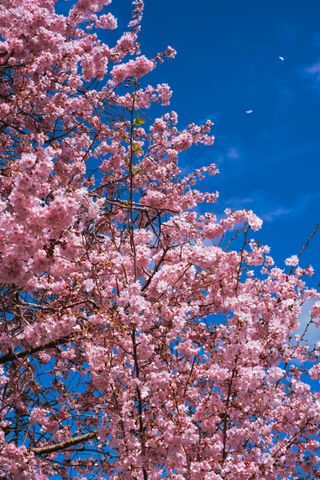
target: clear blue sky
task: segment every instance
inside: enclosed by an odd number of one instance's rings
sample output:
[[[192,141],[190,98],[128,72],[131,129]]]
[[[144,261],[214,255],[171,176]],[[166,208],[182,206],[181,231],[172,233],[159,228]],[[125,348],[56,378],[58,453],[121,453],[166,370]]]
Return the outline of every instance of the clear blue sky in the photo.
[[[142,51],[150,56],[170,44],[179,52],[176,59],[161,66],[147,78],[151,82],[164,81],[170,83],[174,91],[171,107],[178,112],[182,126],[191,121],[199,122],[210,117],[215,123],[216,142],[213,148],[191,152],[184,161],[198,167],[201,163],[216,161],[222,173],[210,181],[205,187],[220,191],[221,197],[218,207],[251,208],[264,219],[264,229],[258,236],[272,247],[273,254],[280,265],[283,258],[297,252],[316,223],[320,221],[319,201],[320,121],[320,0],[145,0],[145,13],[141,37]],[[119,19],[119,30],[125,27],[131,7],[131,0],[114,0],[110,8]],[[320,234],[306,255],[303,264],[312,262],[316,268],[320,266]],[[248,109],[253,109],[253,113],[245,114]]]

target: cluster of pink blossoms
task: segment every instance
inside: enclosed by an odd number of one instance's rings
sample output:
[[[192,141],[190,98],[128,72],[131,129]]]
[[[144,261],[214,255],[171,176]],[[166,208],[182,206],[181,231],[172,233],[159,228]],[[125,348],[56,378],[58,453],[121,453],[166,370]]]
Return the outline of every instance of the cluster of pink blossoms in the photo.
[[[116,84],[120,84],[129,77],[133,77],[137,79],[145,75],[154,69],[155,65],[154,61],[150,60],[143,55],[133,60],[114,66],[111,72],[112,78]]]
[[[142,0],[134,0],[131,23],[113,47],[101,41],[99,29],[116,28],[116,20],[107,9],[111,0],[78,0],[66,15],[57,15],[54,0],[0,1],[0,277],[1,281],[0,362],[0,479],[15,480],[85,479],[150,480],[283,480],[320,478],[319,455],[320,395],[312,386],[320,378],[320,343],[310,342],[309,330],[319,326],[320,304],[318,291],[308,288],[305,278],[313,273],[296,254],[287,259],[284,268],[275,267],[269,248],[252,239],[263,223],[251,210],[225,210],[223,215],[215,208],[218,192],[205,192],[195,186],[207,176],[219,173],[214,163],[185,175],[178,160],[181,152],[195,145],[213,145],[212,121],[179,127],[177,113],[168,110],[152,120],[152,104],[169,105],[172,92],[167,84],[147,85],[144,76],[176,52],[171,47],[149,59],[141,53],[138,40],[143,8]],[[308,321],[299,325],[303,305],[312,305]]]

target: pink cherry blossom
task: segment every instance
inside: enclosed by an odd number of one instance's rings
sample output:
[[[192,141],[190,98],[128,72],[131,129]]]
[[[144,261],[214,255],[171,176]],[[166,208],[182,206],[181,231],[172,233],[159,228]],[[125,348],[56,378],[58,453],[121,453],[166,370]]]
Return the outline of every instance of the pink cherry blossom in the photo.
[[[180,160],[180,153],[190,148],[190,156],[196,155],[193,145],[213,145],[212,121],[180,127],[177,112],[158,109],[169,104],[172,92],[167,82],[149,86],[145,76],[176,53],[171,46],[147,59],[138,43],[144,2],[135,0],[128,28],[113,42],[107,30],[117,26],[110,0],[77,0],[65,15],[55,13],[55,0],[3,0],[0,4],[0,102],[1,106],[0,235],[1,320],[0,325],[0,478],[12,480],[89,478],[127,480],[265,480],[319,478],[319,448],[320,396],[311,386],[319,377],[320,342],[310,346],[307,341],[310,326],[318,325],[320,314],[319,293],[307,285],[314,268],[300,266],[296,254],[286,260],[284,269],[276,266],[269,246],[260,244],[257,232],[263,224],[252,210],[221,210],[215,188],[218,168],[212,163],[187,172]],[[304,302],[313,302],[309,320],[299,325]],[[210,192],[204,191],[202,181],[211,174]]]
[[[288,258],[285,260],[285,264],[288,266],[297,266],[299,262],[299,259],[297,255],[292,255],[292,256]]]
[[[111,72],[111,75],[116,84],[120,84],[129,77],[134,77],[138,79],[148,73],[156,67],[153,61],[148,59],[144,55],[138,57],[134,60],[130,60],[129,62],[117,65],[114,66]]]

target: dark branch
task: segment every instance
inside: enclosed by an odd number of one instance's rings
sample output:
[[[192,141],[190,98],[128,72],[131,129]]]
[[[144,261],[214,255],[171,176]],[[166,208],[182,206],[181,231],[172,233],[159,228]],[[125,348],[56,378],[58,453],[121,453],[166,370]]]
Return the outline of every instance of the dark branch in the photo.
[[[15,353],[9,353],[2,356],[0,356],[0,364],[4,364],[11,361],[18,359],[22,359],[28,356],[46,349],[53,348],[54,348],[59,345],[67,343],[73,338],[69,336],[70,337],[62,337],[46,344]]]
[[[52,445],[45,446],[41,447],[33,448],[30,450],[35,454],[41,455],[45,454],[49,454],[65,450],[67,448],[92,439],[96,438],[97,434],[97,432],[90,432],[76,437],[74,437],[70,438],[62,442]]]

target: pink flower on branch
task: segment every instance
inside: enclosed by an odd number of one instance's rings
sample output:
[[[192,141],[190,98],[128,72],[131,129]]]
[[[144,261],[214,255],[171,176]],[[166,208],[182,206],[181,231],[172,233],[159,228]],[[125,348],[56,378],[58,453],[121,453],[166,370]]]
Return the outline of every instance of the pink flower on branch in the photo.
[[[133,77],[137,79],[145,75],[154,69],[155,65],[153,61],[148,59],[144,55],[138,57],[134,60],[132,60],[126,63],[121,64],[114,66],[111,72],[111,76],[116,84],[119,84],[126,80],[129,77]]]
[[[10,480],[65,478],[114,478],[120,480],[151,480],[166,477],[179,480],[319,478],[319,394],[312,390],[310,380],[319,378],[320,344],[308,345],[309,326],[316,328],[320,314],[319,302],[314,303],[303,333],[298,335],[302,304],[319,299],[316,289],[308,288],[305,276],[313,275],[313,269],[300,267],[296,254],[285,260],[290,269],[276,267],[269,248],[254,238],[263,223],[251,210],[224,210],[214,205],[220,195],[213,189],[203,191],[201,180],[219,173],[214,163],[187,170],[181,165],[180,154],[187,150],[190,159],[197,145],[213,145],[212,123],[209,119],[201,125],[191,123],[181,130],[176,111],[158,112],[159,105],[168,105],[172,94],[169,84],[146,85],[144,77],[166,58],[173,58],[176,52],[171,47],[150,59],[141,54],[138,41],[144,2],[135,0],[129,28],[112,46],[105,43],[99,29],[116,28],[116,20],[108,10],[109,0],[78,0],[67,15],[57,15],[52,0],[0,1],[0,99],[3,127],[0,134],[0,276],[1,280],[0,367],[0,477]]]

